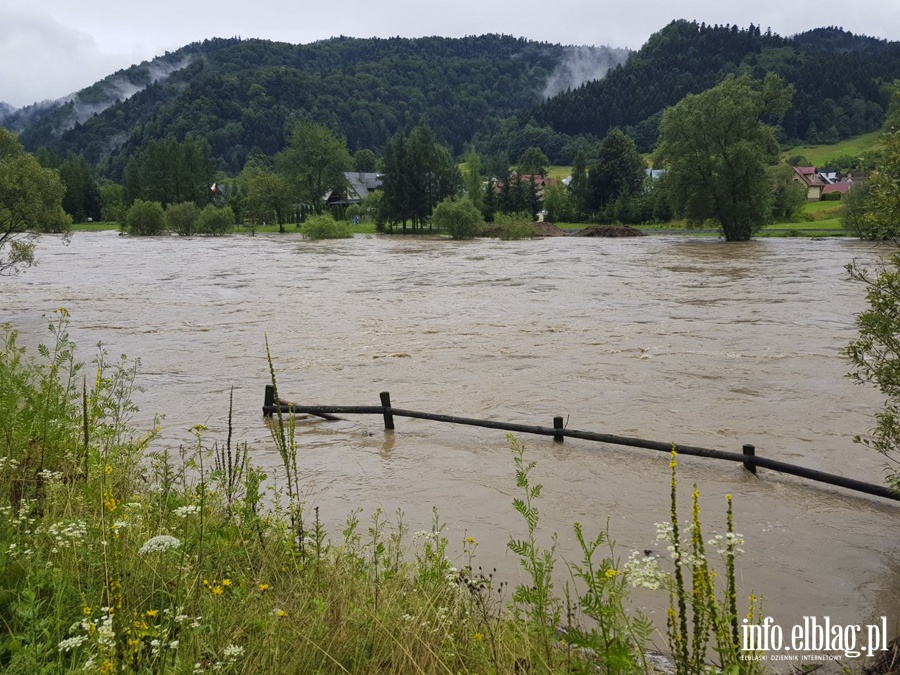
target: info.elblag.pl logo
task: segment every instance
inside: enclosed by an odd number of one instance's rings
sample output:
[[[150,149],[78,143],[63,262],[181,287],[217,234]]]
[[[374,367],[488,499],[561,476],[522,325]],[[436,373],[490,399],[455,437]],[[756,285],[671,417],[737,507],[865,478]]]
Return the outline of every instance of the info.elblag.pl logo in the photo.
[[[810,658],[827,658],[829,653],[851,658],[864,655],[870,657],[877,652],[888,650],[887,617],[880,617],[880,622],[868,625],[845,625],[833,624],[829,617],[804,616],[802,623],[791,627],[788,634],[770,617],[765,617],[761,624],[752,624],[745,618],[741,629],[741,650],[757,655],[747,657],[757,659],[760,652],[770,653],[768,658],[775,656],[770,652],[781,652],[780,660],[806,660]],[[789,657],[789,652],[795,652],[796,658]]]

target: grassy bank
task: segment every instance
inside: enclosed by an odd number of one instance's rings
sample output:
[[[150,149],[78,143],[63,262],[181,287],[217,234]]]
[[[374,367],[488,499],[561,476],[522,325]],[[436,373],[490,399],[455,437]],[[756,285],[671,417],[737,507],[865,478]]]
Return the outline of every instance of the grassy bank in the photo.
[[[112,362],[101,350],[90,367],[79,363],[67,334],[68,316],[60,309],[50,323],[50,339],[33,360],[18,346],[14,329],[5,326],[0,337],[0,668],[9,673],[515,673],[649,673],[645,655],[652,627],[641,615],[627,611],[629,587],[657,588],[672,595],[668,639],[680,673],[698,672],[708,655],[732,672],[758,672],[758,663],[738,661],[735,561],[741,537],[734,534],[729,499],[726,529],[718,582],[704,552],[695,488],[690,522],[679,525],[673,455],[671,522],[662,524],[656,538],[670,542],[673,559],[688,561],[665,573],[667,561],[635,554],[619,560],[606,534],[573,525],[584,556],[572,565],[564,593],[554,584],[564,565],[556,555],[555,536],[540,531],[538,470],[519,441],[510,437],[510,481],[516,485],[515,509],[521,517],[519,535],[508,542],[529,580],[512,589],[488,571],[490,562],[478,560],[476,540],[449,541],[436,510],[429,530],[410,534],[401,513],[351,511],[337,537],[323,530],[316,510],[303,506],[291,418],[277,418],[272,436],[283,463],[265,473],[253,464],[247,447],[210,441],[201,425],[193,428],[195,444],[176,453],[154,451],[155,430],[140,433],[129,425],[137,364],[124,358]]]

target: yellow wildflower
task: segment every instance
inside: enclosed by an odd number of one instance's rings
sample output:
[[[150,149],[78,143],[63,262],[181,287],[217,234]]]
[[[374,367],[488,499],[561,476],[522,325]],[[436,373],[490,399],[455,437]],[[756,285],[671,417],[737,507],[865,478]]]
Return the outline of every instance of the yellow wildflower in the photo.
[[[258,587],[259,587],[259,590],[263,592],[267,591],[270,587],[270,585],[265,583],[260,583]]]
[[[606,571],[605,575],[608,579],[612,579],[619,575],[619,571],[615,569],[610,569]]]
[[[112,468],[110,465],[106,465],[104,470],[106,475],[110,475],[111,474],[113,469]]]
[[[480,632],[476,632],[473,636],[473,639],[477,641],[482,641],[484,638],[484,634]]]
[[[112,673],[114,669],[113,664],[109,661],[104,661],[100,666],[99,671],[102,673]]]
[[[469,536],[468,536],[464,539],[465,543],[473,544],[475,543],[475,539],[473,537]]]
[[[223,590],[222,586],[217,585],[211,589],[212,594],[217,596],[222,595],[224,591]]]
[[[229,579],[223,579],[221,583],[223,584],[221,585],[225,587],[229,587],[232,585],[232,581]]]
[[[287,612],[283,610],[279,609],[277,609],[273,611],[274,615],[279,618],[283,618],[287,616]]]
[[[92,612],[92,608],[88,606],[84,606],[83,608],[83,612],[84,616],[90,616]]]
[[[152,609],[146,611],[146,616],[152,618],[156,617],[159,613],[159,609]]]

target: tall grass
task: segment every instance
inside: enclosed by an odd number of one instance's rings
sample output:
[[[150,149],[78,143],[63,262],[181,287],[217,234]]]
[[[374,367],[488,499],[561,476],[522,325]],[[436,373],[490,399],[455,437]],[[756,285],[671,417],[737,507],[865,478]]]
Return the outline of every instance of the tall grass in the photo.
[[[573,565],[563,598],[555,590],[556,539],[541,532],[538,506],[542,492],[523,444],[510,437],[516,485],[521,492],[514,503],[523,520],[523,535],[509,541],[530,580],[512,590],[479,565],[476,540],[451,541],[435,509],[431,528],[410,535],[402,514],[351,512],[336,539],[325,532],[318,510],[303,505],[291,416],[280,416],[272,425],[283,466],[265,471],[253,464],[249,448],[233,444],[230,431],[223,444],[211,443],[203,426],[193,427],[195,443],[176,452],[150,450],[157,428],[138,434],[130,424],[138,363],[125,359],[112,363],[101,349],[96,356],[90,379],[67,334],[68,315],[61,309],[50,323],[51,340],[31,359],[18,344],[15,330],[5,327],[0,355],[0,669],[8,673],[562,673],[635,673],[649,670],[643,656],[651,625],[626,609],[629,584],[648,581],[647,571],[617,558],[605,532],[591,539],[579,523],[574,528],[584,557]],[[730,623],[715,618],[709,625],[728,634]],[[461,546],[464,557],[455,564],[450,555]],[[730,603],[716,617],[734,617]]]

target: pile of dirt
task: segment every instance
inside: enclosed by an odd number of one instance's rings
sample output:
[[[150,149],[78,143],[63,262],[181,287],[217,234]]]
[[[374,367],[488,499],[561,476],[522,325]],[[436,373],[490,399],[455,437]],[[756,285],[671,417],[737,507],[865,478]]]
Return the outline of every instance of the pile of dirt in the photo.
[[[571,233],[564,230],[548,222],[535,222],[534,225],[536,231],[536,235],[540,237],[548,237],[569,236]]]
[[[577,232],[572,236],[587,237],[622,237],[645,236],[644,232],[635,228],[623,225],[594,225]]]

